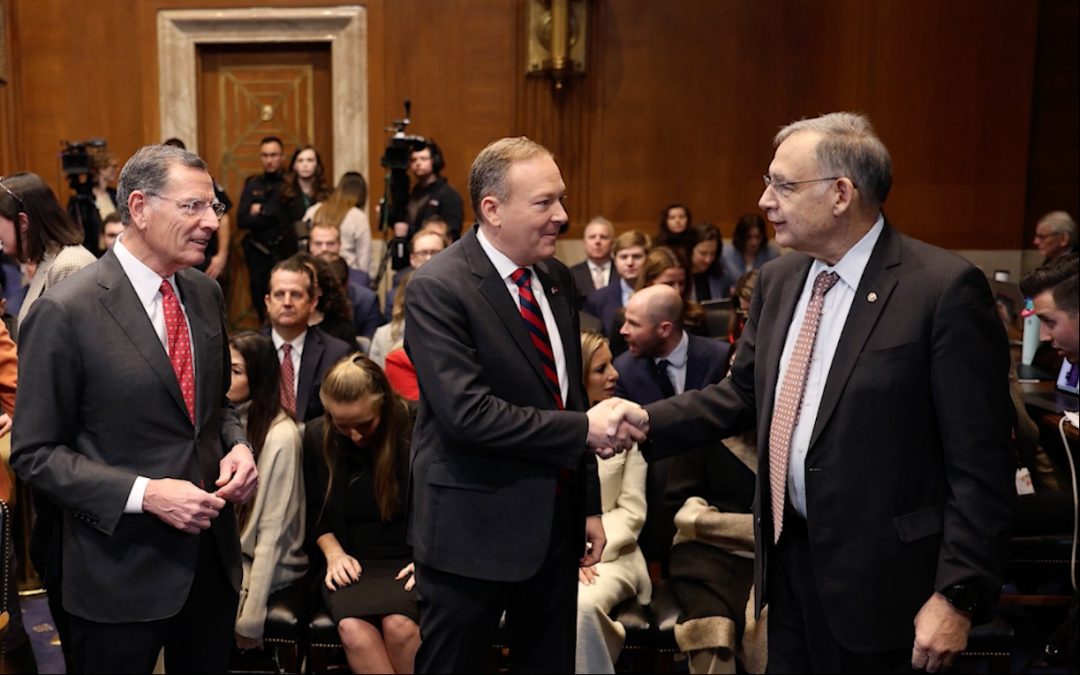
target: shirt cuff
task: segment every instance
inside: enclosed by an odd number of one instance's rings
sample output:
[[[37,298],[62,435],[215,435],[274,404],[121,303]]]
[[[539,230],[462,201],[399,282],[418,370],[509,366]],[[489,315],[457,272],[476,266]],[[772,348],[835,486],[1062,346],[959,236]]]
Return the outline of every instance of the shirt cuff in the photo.
[[[124,509],[124,514],[139,514],[143,513],[143,501],[146,489],[150,479],[143,476],[136,477]]]

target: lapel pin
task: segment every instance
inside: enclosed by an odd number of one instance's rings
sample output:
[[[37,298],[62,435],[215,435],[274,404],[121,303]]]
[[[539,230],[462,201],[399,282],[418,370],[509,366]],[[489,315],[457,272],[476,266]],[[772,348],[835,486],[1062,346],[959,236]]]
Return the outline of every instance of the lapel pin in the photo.
[[[552,286],[551,290],[551,294],[556,296],[559,292],[559,290],[557,286]]]
[[[870,292],[867,297],[867,300],[872,303],[876,301],[878,297],[876,293],[874,292]]]

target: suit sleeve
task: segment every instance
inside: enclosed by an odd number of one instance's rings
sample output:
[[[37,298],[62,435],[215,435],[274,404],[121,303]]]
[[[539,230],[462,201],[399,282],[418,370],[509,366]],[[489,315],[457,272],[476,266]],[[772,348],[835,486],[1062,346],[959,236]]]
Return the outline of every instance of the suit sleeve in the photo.
[[[1008,533],[1015,495],[1014,479],[1016,456],[1011,444],[1011,431],[1016,419],[1008,388],[1009,358],[1006,335],[996,314],[988,283],[977,268],[968,267],[944,288],[934,316],[930,372],[934,403],[939,422],[946,476],[951,492],[945,507],[943,536],[937,572],[936,589],[942,591],[957,583],[973,584],[980,590],[983,604],[993,603],[999,594],[1006,560]]]
[[[430,406],[448,443],[467,447],[473,453],[496,453],[501,456],[554,465],[576,470],[586,446],[588,420],[584,413],[515,406],[492,394],[484,370],[472,336],[472,330],[487,330],[487,326],[473,326],[455,293],[440,280],[427,274],[411,278],[406,299],[405,347],[415,367],[424,398],[440,403]]]
[[[220,406],[221,412],[221,429],[220,436],[222,444],[222,456],[228,453],[234,444],[241,441],[250,444],[246,439],[246,432],[233,403],[228,399],[227,394],[231,387],[231,365],[229,357],[230,349],[228,342],[228,334],[224,306],[224,298],[220,287],[215,284],[214,289],[215,302],[218,309],[218,318],[221,327],[222,353],[226,356],[224,360],[222,378],[222,398]]]
[[[698,447],[756,427],[755,362],[757,324],[762,310],[764,280],[760,278],[751,303],[750,315],[741,337],[735,360],[730,370],[730,376],[701,390],[689,391],[677,396],[645,406],[651,424],[650,439],[642,449],[649,462],[673,456],[686,449]]]
[[[121,519],[128,496],[137,477],[135,473],[97,462],[74,450],[77,441],[75,420],[82,414],[80,400],[84,387],[78,334],[66,307],[47,295],[36,301],[23,327],[23,380],[37,383],[31,387],[21,387],[18,392],[11,465],[19,477],[66,509],[95,516],[89,522],[94,528],[110,536]]]
[[[364,313],[359,322],[358,331],[359,335],[369,338],[373,338],[376,330],[385,323],[384,317],[380,311],[377,296],[373,296],[371,300],[364,309]]]

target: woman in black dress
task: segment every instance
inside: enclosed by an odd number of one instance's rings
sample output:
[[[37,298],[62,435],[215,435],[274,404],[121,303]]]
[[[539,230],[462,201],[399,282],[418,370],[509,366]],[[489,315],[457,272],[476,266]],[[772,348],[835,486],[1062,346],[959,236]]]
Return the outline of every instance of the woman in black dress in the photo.
[[[309,532],[315,551],[325,558],[325,574],[318,576],[324,601],[338,627],[338,632],[352,672],[411,673],[419,639],[417,598],[413,586],[411,549],[404,543],[404,501],[406,496],[411,418],[407,402],[393,392],[382,371],[369,359],[359,354],[340,361],[326,374],[319,393],[327,414],[308,423],[304,437],[305,473],[307,488]]]

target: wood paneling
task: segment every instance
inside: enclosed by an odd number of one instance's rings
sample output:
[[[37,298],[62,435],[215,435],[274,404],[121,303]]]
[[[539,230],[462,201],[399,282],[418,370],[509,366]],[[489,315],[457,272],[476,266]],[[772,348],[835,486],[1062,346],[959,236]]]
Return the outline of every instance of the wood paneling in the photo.
[[[1041,0],[1040,5],[1038,44],[1033,99],[1023,244],[1028,248],[1035,248],[1033,240],[1036,222],[1046,213],[1056,210],[1067,210],[1075,220],[1080,216],[1080,99],[1080,4],[1073,0]]]
[[[465,195],[468,168],[476,153],[490,141],[509,134],[525,134],[553,148],[567,178],[574,237],[588,218],[601,212],[620,226],[654,230],[661,207],[676,199],[690,204],[697,220],[715,221],[728,236],[738,215],[755,209],[776,128],[792,120],[844,108],[868,113],[893,155],[897,175],[886,210],[903,230],[944,247],[970,249],[1013,249],[1021,246],[1026,204],[1076,200],[1076,113],[1075,2],[1046,0],[1039,33],[1039,5],[1027,0],[862,0],[759,2],[755,0],[590,0],[589,74],[555,93],[548,81],[525,78],[523,0],[364,0],[368,15],[370,181],[377,200],[386,125],[402,115],[402,99],[413,99],[413,133],[435,137],[444,151],[449,181]],[[19,135],[22,164],[58,185],[58,140],[103,136],[122,158],[158,136],[156,13],[158,9],[249,6],[242,0],[112,0],[100,4],[76,0],[6,0],[12,2],[21,80],[15,117],[24,121]],[[1072,40],[1072,58],[1040,59],[1036,78],[1036,42],[1049,32]],[[1073,140],[1052,148],[1043,115],[1070,128]],[[1032,88],[1062,102],[1032,117]],[[260,0],[260,6],[324,6],[327,0]],[[1065,196],[1042,198],[1029,176]],[[1071,29],[1046,5],[1072,10]],[[3,132],[11,136],[11,117]]]

